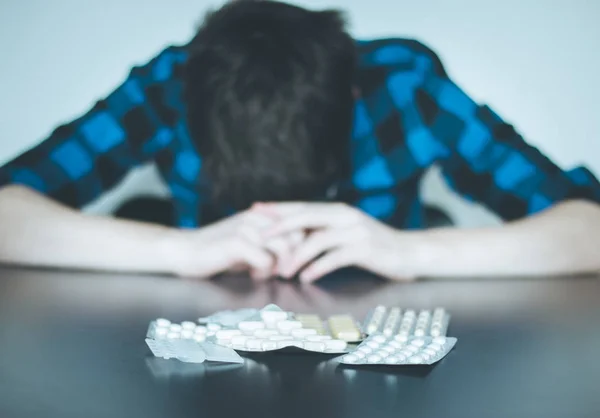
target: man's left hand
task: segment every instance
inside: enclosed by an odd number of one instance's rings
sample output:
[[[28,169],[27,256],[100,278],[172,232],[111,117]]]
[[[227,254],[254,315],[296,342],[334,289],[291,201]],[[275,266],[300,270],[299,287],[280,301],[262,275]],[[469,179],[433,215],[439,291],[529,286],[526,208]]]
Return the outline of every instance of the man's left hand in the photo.
[[[265,230],[265,237],[270,238],[300,231],[307,233],[307,238],[297,246],[291,259],[280,268],[279,274],[290,279],[307,265],[300,275],[301,281],[312,282],[340,268],[353,266],[361,268],[390,279],[407,281],[414,279],[410,266],[414,259],[416,248],[416,234],[409,232],[405,232],[391,228],[356,208],[340,203],[321,203],[286,202],[282,203],[266,203],[255,206],[255,210],[271,215],[276,221],[273,226]]]

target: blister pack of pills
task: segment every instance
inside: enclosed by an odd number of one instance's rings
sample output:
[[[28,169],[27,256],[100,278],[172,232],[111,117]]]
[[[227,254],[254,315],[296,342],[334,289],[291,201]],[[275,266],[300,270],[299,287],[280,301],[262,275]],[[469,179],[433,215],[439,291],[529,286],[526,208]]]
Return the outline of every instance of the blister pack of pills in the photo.
[[[435,308],[433,311],[429,310],[422,310],[417,314],[416,310],[410,309],[403,310],[398,307],[393,307],[389,308],[381,305],[375,308],[368,316],[363,326],[366,334],[369,335],[380,333],[387,337],[398,335],[406,339],[413,336],[418,337],[437,337],[446,335],[450,317],[444,308]]]
[[[212,327],[201,326],[188,321],[177,324],[161,318],[151,322],[148,329],[145,341],[154,356],[166,359],[174,358],[187,363],[202,363],[206,361],[233,363],[243,363],[243,359],[235,351],[230,348],[220,346],[205,340],[219,330]]]
[[[239,351],[258,352],[280,350],[292,347],[306,351],[330,354],[336,354],[348,352],[348,341],[339,337],[353,337],[360,336],[360,332],[352,319],[340,316],[330,318],[329,324],[330,332],[319,318],[306,315],[297,316],[293,313],[284,311],[275,305],[269,305],[255,314],[238,322],[235,327],[220,329],[209,339],[217,344]]]
[[[354,350],[344,355],[339,358],[340,363],[348,365],[391,365],[395,366],[404,365],[430,365],[439,361],[449,353],[457,342],[457,338],[445,337],[410,337],[407,339],[402,338],[398,335],[392,336],[388,336],[378,333],[370,336],[364,341]]]

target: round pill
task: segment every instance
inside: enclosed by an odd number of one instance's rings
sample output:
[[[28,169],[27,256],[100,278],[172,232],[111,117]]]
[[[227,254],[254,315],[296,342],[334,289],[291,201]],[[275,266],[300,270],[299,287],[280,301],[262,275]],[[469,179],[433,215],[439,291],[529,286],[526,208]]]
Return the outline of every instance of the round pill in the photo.
[[[414,333],[415,335],[416,336],[421,337],[425,335],[425,330],[422,328],[417,328]]]
[[[401,342],[394,340],[390,342],[389,341],[388,346],[392,347],[396,349],[402,348],[404,344]]]
[[[167,338],[170,339],[179,339],[180,337],[180,333],[176,332],[170,332],[167,334]]]
[[[160,327],[168,327],[171,325],[171,321],[168,320],[163,318],[160,318],[155,320],[156,325]]]
[[[263,341],[261,347],[263,351],[269,351],[276,350],[277,348],[277,342],[275,341]]]
[[[435,337],[433,340],[433,342],[438,344],[443,345],[446,343],[446,338],[444,337]]]
[[[411,318],[415,316],[416,316],[416,312],[413,310],[407,310],[406,312],[405,310],[404,317],[411,317]]]
[[[171,324],[170,328],[168,329],[172,332],[178,333],[181,332],[182,328],[182,326],[178,324]]]
[[[374,354],[378,355],[378,356],[382,357],[380,358],[385,358],[389,356],[390,354],[390,353],[384,350],[380,350]]]
[[[367,360],[369,364],[370,363],[377,363],[381,361],[382,360],[380,356],[374,354],[374,355],[369,356]]]
[[[169,330],[168,328],[158,328],[154,331],[155,337],[164,337],[168,334]]]
[[[289,317],[288,316],[287,312],[281,311],[262,311],[260,314],[261,318],[266,322],[276,322],[285,320]]]
[[[231,344],[237,346],[245,346],[246,342],[247,341],[249,337],[244,335],[236,335],[231,338]]]
[[[204,326],[197,326],[194,331],[196,335],[197,334],[206,334],[207,332],[207,328]]]
[[[359,359],[363,359],[367,356],[366,355],[364,352],[360,351],[355,351],[353,354]]]
[[[434,337],[439,337],[441,334],[441,330],[436,328],[432,328],[430,332],[430,335]]]
[[[422,352],[428,354],[430,356],[435,356],[437,352],[435,352],[437,351],[430,348],[426,348],[422,350]]]
[[[373,349],[377,349],[379,347],[379,343],[378,343],[375,341],[369,341],[365,343],[367,346],[373,348]]]
[[[389,337],[390,336],[393,334],[394,330],[393,326],[388,328],[385,328],[383,331],[384,335]]]
[[[394,353],[396,350],[396,348],[390,345],[388,345],[383,347],[382,346],[382,351],[383,350],[389,353]]]
[[[416,347],[411,345],[412,346],[408,346],[403,350],[405,350],[414,354],[415,353],[419,351],[420,350]]]
[[[409,362],[413,364],[421,364],[423,362],[423,358],[420,356],[417,355],[410,357]]]
[[[359,360],[357,356],[353,354],[348,354],[343,357],[343,361],[347,363],[353,364],[357,362]]]
[[[221,325],[215,323],[211,323],[206,326],[206,327],[208,331],[216,332],[222,328]]]
[[[427,348],[430,349],[431,349],[437,352],[437,351],[441,351],[443,347],[439,344],[435,343],[430,343]]]
[[[406,342],[408,340],[408,336],[404,334],[399,334],[394,337],[395,341],[400,342]]]
[[[363,345],[358,348],[358,351],[360,351],[366,354],[368,354],[372,353],[373,349],[365,345]]]
[[[427,361],[429,360],[431,356],[428,354],[424,352],[422,352],[421,351],[420,356],[423,360],[423,361]]]
[[[379,335],[372,337],[372,340],[378,343],[382,343],[386,341],[387,340],[384,336],[380,335]]]
[[[264,341],[263,339],[251,338],[247,340],[245,345],[247,349],[252,350],[259,350],[262,348],[262,344]]]
[[[403,362],[406,361],[406,356],[400,353],[396,355],[397,358],[399,362]]]
[[[308,341],[304,341],[303,346],[303,348],[310,351],[321,352],[325,351],[326,349],[325,343],[323,342]]]
[[[399,358],[395,356],[390,356],[385,359],[385,361],[386,363],[391,364],[396,364],[400,362]]]
[[[196,324],[193,322],[189,321],[185,321],[181,323],[182,328],[186,330],[192,330],[192,331],[196,328]]]
[[[421,346],[425,345],[425,341],[422,339],[415,339],[411,341],[410,344],[416,347],[423,347]]]
[[[404,349],[400,351],[400,354],[406,357],[409,357],[413,355],[414,353],[412,351],[405,349]]]
[[[346,341],[341,340],[337,340],[331,339],[333,340],[325,340],[324,342],[327,350],[342,350],[346,349],[347,345]]]
[[[316,335],[317,333],[318,332],[314,329],[308,328],[301,328],[297,329],[293,329],[291,332],[292,337],[297,338],[304,338],[310,335]]]
[[[193,338],[194,335],[193,331],[184,329],[181,333],[181,338],[185,339],[189,339]]]

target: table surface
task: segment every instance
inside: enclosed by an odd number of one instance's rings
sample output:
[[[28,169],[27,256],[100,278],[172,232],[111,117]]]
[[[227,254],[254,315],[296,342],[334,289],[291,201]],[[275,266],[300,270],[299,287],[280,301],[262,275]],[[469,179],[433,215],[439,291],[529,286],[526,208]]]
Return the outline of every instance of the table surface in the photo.
[[[0,268],[0,416],[8,418],[33,417],[146,417],[347,417],[454,417],[461,418],[478,417],[600,417],[600,281],[599,277],[526,280],[425,281],[411,284],[388,283],[359,274],[342,274],[308,287],[280,280],[258,285],[241,276],[203,282],[193,282],[167,278],[38,271]],[[286,310],[321,314],[350,313],[361,319],[377,304],[417,308],[446,307],[452,316],[448,335],[459,338],[456,347],[445,359],[433,366],[351,368],[337,364],[332,356],[264,353],[246,356],[244,365],[201,364],[193,365],[153,358],[143,341],[148,322],[162,316],[175,321],[192,320],[219,310],[261,306],[274,302]]]

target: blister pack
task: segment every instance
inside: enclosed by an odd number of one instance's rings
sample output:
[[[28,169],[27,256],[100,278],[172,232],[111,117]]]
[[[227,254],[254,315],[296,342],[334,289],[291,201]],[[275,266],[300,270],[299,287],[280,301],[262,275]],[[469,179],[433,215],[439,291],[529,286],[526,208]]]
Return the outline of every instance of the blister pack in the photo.
[[[386,336],[382,334],[373,334],[364,341],[353,351],[344,355],[339,358],[340,363],[351,365],[430,365],[436,363],[447,355],[457,342],[457,338],[445,337],[410,337],[407,339],[399,338],[399,335],[391,336]]]
[[[450,317],[444,308],[435,308],[433,311],[429,310],[420,310],[418,314],[416,310],[410,309],[403,310],[398,307],[387,307],[379,305],[368,316],[364,323],[363,328],[368,336],[369,335],[380,333],[387,337],[398,335],[407,340],[410,336],[421,337],[429,336],[434,337],[445,336],[447,331]]]

